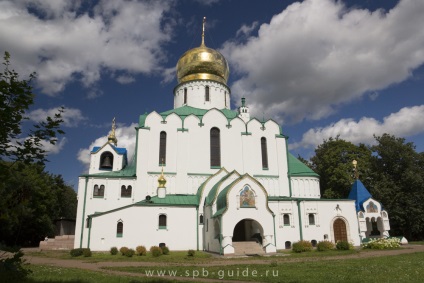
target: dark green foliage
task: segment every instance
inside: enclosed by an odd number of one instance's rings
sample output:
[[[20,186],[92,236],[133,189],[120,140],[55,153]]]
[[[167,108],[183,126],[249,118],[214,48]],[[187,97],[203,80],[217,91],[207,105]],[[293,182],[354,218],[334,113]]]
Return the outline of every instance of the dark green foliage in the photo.
[[[134,249],[127,249],[124,253],[124,255],[128,257],[132,257],[135,253]]]
[[[74,248],[76,249],[73,249],[70,251],[70,255],[73,257],[78,257],[83,255],[84,249],[80,248]]]
[[[189,251],[188,249],[188,254],[187,255],[191,257],[194,257],[195,255],[195,250],[190,249]]]
[[[0,246],[0,274],[1,274],[0,278],[6,282],[13,282],[13,281],[17,282],[23,279],[32,272],[30,270],[23,267],[25,260],[23,259],[24,253],[18,248],[13,248],[2,246]]]
[[[351,250],[349,249],[353,248],[350,244],[349,242],[345,241],[338,241],[336,244],[336,249],[339,250]]]
[[[146,255],[147,251],[148,250],[144,247],[146,246],[137,246],[136,249],[137,255],[142,256]]]
[[[32,89],[31,82],[36,77],[35,73],[31,73],[28,80],[21,80],[18,73],[10,69],[10,54],[5,51],[4,58],[4,71],[0,73],[0,159],[4,159],[23,162],[27,164],[35,162],[39,164],[43,164],[47,161],[46,157],[48,153],[43,146],[41,142],[46,141],[52,144],[56,144],[58,135],[65,133],[59,128],[63,121],[61,115],[64,110],[63,106],[53,117],[46,117],[46,120],[34,125],[27,133],[23,133],[22,121],[28,120],[26,113],[34,103],[34,94]]]
[[[323,142],[323,144],[319,145],[315,151],[315,156],[311,157],[312,169],[320,175],[321,194],[325,198],[339,198],[337,199],[347,198],[353,181],[354,181],[354,173],[352,163],[353,160],[357,160],[360,177],[365,186],[367,186],[367,182],[370,171],[370,164],[371,152],[369,148],[362,144],[358,146],[337,137],[336,139],[331,138]]]
[[[303,240],[301,241],[300,241],[293,243],[292,247],[292,251],[298,253],[311,251],[312,249],[312,244],[308,241]]]
[[[317,246],[317,250],[320,251],[326,251],[331,250],[335,248],[334,243],[333,243],[330,241],[321,241],[319,242],[318,242]]]
[[[160,247],[156,246],[152,246],[150,249],[150,251],[153,257],[160,257],[158,256],[162,255],[162,249]]]
[[[119,251],[120,251],[121,255],[123,255],[124,256],[126,252],[129,248],[124,246],[125,247],[121,247]]]
[[[162,246],[161,249],[162,249],[162,253],[165,255],[168,255],[169,253],[169,248],[166,246]]]
[[[14,170],[9,170],[6,177],[0,169],[0,239],[10,245],[18,244],[24,246],[38,246],[40,240],[44,239],[46,235],[51,237],[55,235],[54,220],[60,218],[75,219],[76,214],[77,200],[76,193],[70,186],[66,185],[61,176],[48,174],[42,166],[34,164],[27,165],[18,161],[14,166]],[[10,166],[10,163],[0,161],[5,166]]]
[[[83,256],[86,257],[91,257],[92,256],[92,252],[91,251],[89,248],[85,248],[87,249],[83,249]]]
[[[117,255],[118,251],[117,247],[112,247],[110,250],[111,255]]]

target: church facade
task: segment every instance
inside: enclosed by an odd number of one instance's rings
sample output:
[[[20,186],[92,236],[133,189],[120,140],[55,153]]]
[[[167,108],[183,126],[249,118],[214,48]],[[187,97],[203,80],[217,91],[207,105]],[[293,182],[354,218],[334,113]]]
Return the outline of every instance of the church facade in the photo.
[[[201,46],[187,51],[182,55],[177,64],[178,85],[174,88],[174,108],[163,113],[152,112],[141,115],[136,130],[136,147],[133,162],[128,162],[127,149],[118,147],[114,123],[107,142],[92,149],[89,173],[79,177],[77,222],[74,248],[87,247],[95,251],[106,251],[113,247],[157,246],[164,243],[172,250],[203,250],[223,254],[249,253],[249,249],[241,252],[240,242],[250,243],[252,250],[256,247],[265,253],[272,253],[279,249],[290,248],[292,243],[301,240],[310,241],[314,244],[325,239],[334,242],[344,240],[359,246],[363,237],[370,237],[374,222],[378,224],[379,236],[386,236],[389,229],[387,212],[382,210],[382,206],[365,193],[362,187],[351,194],[348,199],[321,199],[318,175],[288,152],[287,141],[288,137],[274,120],[261,121],[250,116],[248,105],[244,98],[237,111],[230,108],[231,91],[227,84],[229,70],[227,62],[221,53],[205,46],[203,34]],[[371,211],[367,215],[370,200],[373,204]]]

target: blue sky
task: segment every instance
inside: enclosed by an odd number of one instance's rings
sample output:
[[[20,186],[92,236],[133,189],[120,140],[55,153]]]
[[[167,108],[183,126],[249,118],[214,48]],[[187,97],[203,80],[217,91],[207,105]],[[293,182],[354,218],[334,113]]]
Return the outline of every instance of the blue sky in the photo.
[[[246,97],[247,103],[255,117],[278,120],[289,139],[290,150],[309,158],[317,144],[328,138],[337,136],[355,143],[372,144],[374,134],[390,133],[415,143],[418,151],[424,151],[424,66],[424,1],[402,0],[333,1],[328,0],[284,1],[187,0],[175,1],[102,1],[20,0],[14,1],[0,0],[0,53],[11,52],[13,67],[24,77],[34,70],[39,74],[35,83],[36,101],[29,115],[32,121],[38,121],[62,105],[66,107],[64,130],[67,134],[60,138],[57,146],[47,148],[51,151],[46,169],[52,173],[62,175],[66,181],[76,189],[78,176],[86,171],[90,148],[104,144],[114,116],[117,122],[118,145],[129,149],[131,155],[135,140],[135,127],[140,114],[153,111],[162,112],[173,108],[173,89],[176,85],[175,66],[180,56],[187,50],[200,45],[202,18],[207,16],[205,45],[223,52],[230,65],[229,85],[232,90],[232,109],[239,105],[241,97]]]

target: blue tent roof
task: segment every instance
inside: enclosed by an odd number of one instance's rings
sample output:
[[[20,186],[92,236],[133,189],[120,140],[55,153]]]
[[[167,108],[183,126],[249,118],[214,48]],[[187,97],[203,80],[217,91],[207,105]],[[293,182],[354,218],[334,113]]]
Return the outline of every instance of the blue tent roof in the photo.
[[[372,197],[372,196],[360,180],[356,180],[352,186],[351,190],[349,194],[348,199],[355,200],[355,203],[356,211],[364,210],[362,208],[362,204],[367,200]]]

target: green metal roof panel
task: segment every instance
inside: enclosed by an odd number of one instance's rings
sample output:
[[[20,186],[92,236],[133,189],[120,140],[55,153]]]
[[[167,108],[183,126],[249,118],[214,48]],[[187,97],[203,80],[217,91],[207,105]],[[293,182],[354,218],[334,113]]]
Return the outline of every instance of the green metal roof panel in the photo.
[[[295,157],[290,153],[288,153],[288,160],[289,172],[290,176],[310,176],[319,177],[319,175],[306,165]]]
[[[235,170],[226,175],[219,181],[213,186],[208,195],[206,198],[206,203],[207,205],[211,205],[213,202],[217,194],[217,191],[218,189],[224,181],[234,173],[235,173],[239,175]]]
[[[101,173],[91,174],[86,174],[80,176],[87,177],[102,177],[115,178],[136,177],[136,169],[135,165],[129,165],[131,166],[126,166],[126,167],[118,171],[110,171]]]
[[[144,127],[145,125],[145,121],[148,115],[146,112],[145,114],[141,115],[140,114],[139,121],[139,127]]]
[[[156,196],[153,196],[150,200],[150,201],[145,200],[135,203],[136,206],[198,206],[199,202],[198,201],[198,197],[195,195],[170,194],[169,194],[164,198],[160,198]]]
[[[211,110],[207,109],[202,109],[196,108],[189,106],[184,106],[177,108],[173,109],[160,113],[163,117],[165,117],[173,113],[174,113],[183,118],[184,118],[190,115],[194,115],[200,118],[201,118],[209,111]],[[224,114],[226,118],[231,120],[238,116],[238,115],[237,111],[235,111],[227,109],[221,109],[220,111]]]

